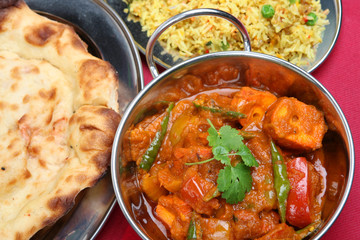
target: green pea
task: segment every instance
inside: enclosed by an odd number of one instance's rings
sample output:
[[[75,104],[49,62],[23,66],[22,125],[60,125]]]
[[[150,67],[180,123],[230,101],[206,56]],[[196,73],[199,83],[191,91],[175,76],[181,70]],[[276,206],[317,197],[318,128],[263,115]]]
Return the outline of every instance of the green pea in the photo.
[[[265,18],[270,18],[275,14],[275,10],[274,9],[271,5],[267,4],[268,5],[263,5],[262,9],[261,10],[262,16]]]
[[[312,12],[308,14],[307,17],[306,25],[310,26],[314,26],[318,19],[317,15],[314,13]]]

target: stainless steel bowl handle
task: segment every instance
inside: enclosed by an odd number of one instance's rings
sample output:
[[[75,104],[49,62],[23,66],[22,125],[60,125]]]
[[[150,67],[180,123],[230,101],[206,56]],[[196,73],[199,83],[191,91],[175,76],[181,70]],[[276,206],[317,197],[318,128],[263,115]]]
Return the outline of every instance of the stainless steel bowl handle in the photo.
[[[248,33],[245,27],[237,18],[230,14],[221,10],[206,8],[196,9],[183,12],[170,18],[161,24],[154,32],[150,38],[147,44],[146,49],[146,60],[152,75],[155,79],[159,74],[153,56],[153,49],[156,42],[160,35],[167,29],[174,24],[186,19],[196,16],[202,16],[204,15],[215,16],[223,18],[234,24],[241,34],[243,39],[244,47],[245,51],[251,51],[251,47]]]

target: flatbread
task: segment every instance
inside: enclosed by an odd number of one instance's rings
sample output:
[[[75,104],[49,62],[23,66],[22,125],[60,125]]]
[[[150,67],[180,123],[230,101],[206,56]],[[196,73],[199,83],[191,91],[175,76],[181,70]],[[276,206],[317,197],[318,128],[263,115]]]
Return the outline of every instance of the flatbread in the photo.
[[[0,239],[28,239],[43,227],[53,224],[73,206],[76,195],[83,189],[94,185],[104,174],[108,168],[113,140],[120,118],[118,111],[118,81],[116,73],[110,64],[89,54],[85,43],[79,38],[71,27],[45,18],[30,10],[23,0],[0,2]]]

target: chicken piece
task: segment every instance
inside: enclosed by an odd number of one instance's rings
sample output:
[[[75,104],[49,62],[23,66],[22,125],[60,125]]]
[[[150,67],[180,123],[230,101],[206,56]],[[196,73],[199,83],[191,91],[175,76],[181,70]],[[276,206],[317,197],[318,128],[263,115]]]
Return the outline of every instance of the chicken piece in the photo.
[[[302,239],[298,236],[293,228],[289,226],[284,223],[274,226],[276,227],[275,228],[265,235],[260,238],[256,239],[257,240],[280,240],[298,240]]]
[[[156,213],[159,218],[164,222],[166,226],[170,231],[173,239],[185,239],[190,222],[192,213],[192,209],[189,205],[179,198],[173,195],[169,195],[167,196],[163,196],[159,198],[158,204],[156,208]]]
[[[216,186],[212,183],[201,177],[198,173],[198,166],[193,166],[188,168],[184,176],[184,181],[182,187],[180,191],[180,197],[188,204],[198,213],[203,214],[210,216],[214,213],[214,211],[220,207],[218,199],[214,198],[208,201],[204,200],[205,195]]]
[[[202,234],[202,239],[207,240],[214,240],[218,239],[227,240],[232,240],[233,238],[233,234],[231,226],[230,221],[226,221],[214,218],[200,218],[200,226]]]
[[[143,155],[145,153],[156,133],[160,129],[160,125],[164,115],[158,114],[147,118],[141,122],[134,128],[130,130],[130,133],[127,133],[129,143],[125,146],[130,147],[131,160],[137,162],[139,165]]]
[[[251,191],[247,193],[243,201],[239,205],[245,209],[250,208],[257,212],[265,210],[268,211],[274,208],[276,208],[277,202],[274,185],[273,166],[271,161],[270,148],[270,141],[267,135],[263,133],[259,133],[257,136],[247,141],[246,145],[251,151],[259,164],[260,165],[252,170],[252,176],[253,182]]]
[[[277,99],[277,97],[269,92],[262,91],[258,90],[248,87],[242,87],[240,91],[236,93],[231,103],[231,107],[236,111],[241,113],[246,114],[247,117],[239,120],[240,124],[242,125],[244,130],[262,130],[263,120],[266,112],[270,105],[272,105]]]
[[[243,210],[235,210],[232,225],[235,240],[251,239],[255,239],[253,238],[259,237],[265,234],[276,227],[279,222],[279,218],[278,214],[274,211],[266,212],[259,212],[261,213],[251,211]]]
[[[322,140],[327,130],[323,114],[312,105],[308,105],[294,98],[282,97],[277,100],[269,109],[265,117],[264,124],[264,129],[279,146],[296,150],[309,151],[317,149],[322,147]]]
[[[183,182],[182,175],[178,175],[173,173],[169,167],[170,166],[166,166],[158,172],[158,180],[160,183],[162,187],[173,193],[174,193],[180,190]]]
[[[161,183],[158,178],[159,173],[164,169],[163,165],[154,165],[150,170],[149,172],[144,174],[145,175],[141,175],[140,184],[141,190],[152,200],[156,202],[160,197],[166,194],[167,194],[167,190],[161,185]]]

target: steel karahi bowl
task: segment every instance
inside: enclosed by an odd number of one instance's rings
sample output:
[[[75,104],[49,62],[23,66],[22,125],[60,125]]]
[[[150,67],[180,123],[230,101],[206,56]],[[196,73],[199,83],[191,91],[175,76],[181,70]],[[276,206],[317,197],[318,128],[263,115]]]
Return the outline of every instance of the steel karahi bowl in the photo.
[[[228,64],[237,68],[240,72],[237,82],[241,85],[253,86],[258,87],[260,86],[271,91],[276,91],[277,95],[295,97],[301,101],[315,106],[323,112],[329,129],[324,138],[323,147],[329,149],[328,154],[336,157],[336,161],[329,162],[334,170],[327,173],[327,188],[333,188],[332,177],[336,176],[342,180],[336,189],[331,190],[336,194],[326,198],[322,215],[323,222],[320,228],[307,238],[312,239],[320,239],[334,222],[340,213],[348,197],[352,183],[354,172],[354,149],[352,137],[349,127],[344,115],[336,101],[321,83],[301,68],[275,57],[250,51],[250,43],[245,51],[221,52],[208,54],[185,61],[165,71],[159,75],[152,59],[152,48],[158,36],[169,26],[181,20],[197,15],[211,15],[225,18],[233,23],[240,31],[246,44],[248,40],[247,32],[244,27],[238,20],[227,13],[212,9],[198,9],[182,13],[170,19],[161,25],[151,38],[147,48],[147,58],[150,69],[155,79],[144,88],[129,105],[119,125],[114,142],[111,163],[111,171],[113,184],[117,200],[125,216],[130,224],[142,239],[167,239],[164,235],[165,230],[154,217],[151,209],[135,181],[136,173],[123,164],[123,142],[126,132],[151,105],[160,99],[163,94],[183,76],[190,74],[195,75],[224,64]]]

